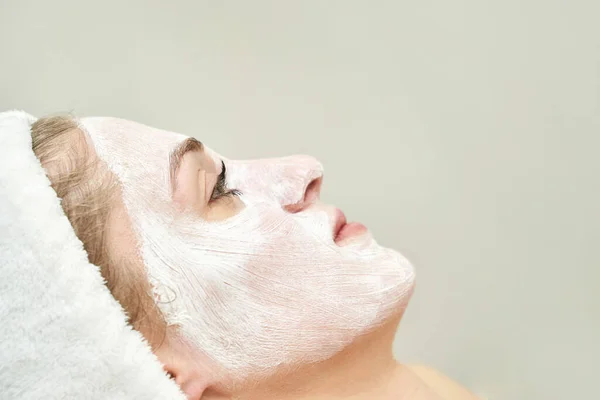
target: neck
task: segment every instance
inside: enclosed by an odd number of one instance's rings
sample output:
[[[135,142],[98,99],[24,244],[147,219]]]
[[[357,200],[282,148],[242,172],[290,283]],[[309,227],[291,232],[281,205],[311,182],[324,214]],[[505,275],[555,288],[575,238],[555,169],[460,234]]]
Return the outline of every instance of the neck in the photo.
[[[402,399],[415,390],[416,383],[408,370],[395,361],[392,352],[392,346],[399,317],[374,331],[359,338],[344,350],[326,361],[295,369],[288,373],[277,374],[266,381],[262,381],[253,385],[245,385],[234,393],[221,397],[215,396],[214,399],[257,400],[325,400],[340,399],[363,400],[369,399],[392,400]]]

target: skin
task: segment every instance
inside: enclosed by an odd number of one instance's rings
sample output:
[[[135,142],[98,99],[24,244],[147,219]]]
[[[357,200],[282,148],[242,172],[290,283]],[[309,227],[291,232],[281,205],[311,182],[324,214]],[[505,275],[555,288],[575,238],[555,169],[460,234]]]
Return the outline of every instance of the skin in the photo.
[[[476,398],[469,391],[439,372],[424,366],[408,366],[400,364],[394,359],[392,352],[393,339],[402,315],[401,311],[370,332],[357,338],[342,351],[327,360],[309,365],[299,365],[279,371],[268,377],[250,378],[241,384],[235,383],[219,370],[200,352],[192,347],[171,326],[167,330],[167,337],[163,344],[154,351],[166,370],[180,386],[190,399],[288,400],[379,399],[383,400],[402,399],[420,400],[449,399],[467,400]],[[240,212],[244,206],[243,202],[235,196],[211,200],[211,195],[222,167],[210,151],[194,151],[185,155],[177,172],[178,189],[173,193],[173,202],[181,209],[192,209],[205,219],[216,221],[226,219]],[[114,211],[109,222],[109,246],[115,254],[135,261],[140,271],[145,270],[141,258],[136,252],[137,244],[127,213],[121,200],[117,199],[114,205]],[[304,203],[291,205],[289,212],[297,212],[305,207],[321,207],[318,201],[321,184],[320,180],[304,189]],[[349,238],[337,244],[341,246],[353,239]]]

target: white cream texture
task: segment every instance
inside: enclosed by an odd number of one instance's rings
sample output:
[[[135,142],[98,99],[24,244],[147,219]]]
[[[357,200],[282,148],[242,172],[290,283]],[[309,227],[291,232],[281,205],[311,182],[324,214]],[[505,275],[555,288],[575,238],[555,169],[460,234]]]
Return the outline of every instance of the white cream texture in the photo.
[[[209,222],[189,213],[178,212],[173,202],[169,177],[169,155],[186,136],[115,118],[83,118],[80,124],[91,138],[99,157],[105,161],[121,182],[123,199],[139,242],[141,255],[150,281],[161,300],[159,304],[169,323],[178,325],[184,337],[221,367],[241,378],[254,374],[267,374],[279,366],[321,361],[341,350],[359,335],[368,332],[405,307],[413,287],[414,271],[409,262],[397,252],[381,247],[366,233],[342,248],[333,241],[331,215],[317,206],[295,213],[286,212],[282,206],[300,201],[309,182],[322,175],[322,166],[310,156],[250,161],[227,160],[227,187],[241,190],[245,208],[238,214],[223,221]],[[219,164],[220,156],[208,150]]]

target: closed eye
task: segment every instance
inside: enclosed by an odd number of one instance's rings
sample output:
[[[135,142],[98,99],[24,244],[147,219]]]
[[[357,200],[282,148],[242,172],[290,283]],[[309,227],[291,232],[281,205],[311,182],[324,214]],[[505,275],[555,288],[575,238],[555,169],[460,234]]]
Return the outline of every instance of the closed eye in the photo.
[[[226,197],[238,196],[242,193],[238,190],[234,189],[228,189],[226,183],[227,176],[226,167],[223,160],[221,162],[222,166],[222,170],[217,179],[217,182],[214,187],[213,191],[211,195],[210,201],[215,201],[221,198]]]

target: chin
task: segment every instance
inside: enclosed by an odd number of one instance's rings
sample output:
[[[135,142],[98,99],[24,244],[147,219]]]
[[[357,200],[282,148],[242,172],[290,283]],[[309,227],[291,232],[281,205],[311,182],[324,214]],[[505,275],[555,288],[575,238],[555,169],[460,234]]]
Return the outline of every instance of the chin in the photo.
[[[384,324],[390,320],[400,319],[407,307],[414,291],[416,280],[416,276],[415,269],[411,262],[398,251],[377,245],[382,254],[381,258],[383,262],[382,268],[386,273],[383,284],[386,294],[382,301],[377,320]]]

